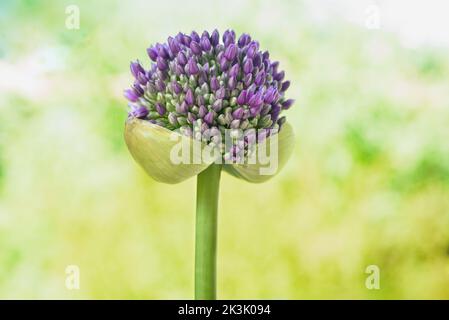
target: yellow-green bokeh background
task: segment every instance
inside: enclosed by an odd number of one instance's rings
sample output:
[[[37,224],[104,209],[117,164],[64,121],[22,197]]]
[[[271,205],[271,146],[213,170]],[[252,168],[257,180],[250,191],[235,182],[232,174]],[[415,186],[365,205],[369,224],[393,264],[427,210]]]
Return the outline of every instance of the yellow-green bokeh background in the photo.
[[[218,295],[223,299],[404,298],[449,298],[449,52],[425,46],[413,49],[402,47],[395,36],[382,30],[371,30],[346,23],[337,18],[318,23],[310,17],[300,1],[139,1],[0,1],[0,298],[101,298],[174,299],[193,298],[193,272],[195,179],[176,185],[159,184],[149,179],[130,157],[122,138],[127,106],[121,92],[131,81],[128,66],[130,59],[140,58],[148,66],[145,47],[180,31],[234,28],[238,33],[248,32],[280,62],[292,84],[288,94],[298,102],[287,114],[298,136],[293,157],[280,175],[265,184],[252,185],[225,175],[222,180],[219,219]],[[65,6],[77,4],[81,13],[80,30],[65,29]],[[81,273],[80,291],[65,288],[66,265],[79,265]],[[381,272],[380,290],[368,290],[365,286],[367,265],[378,265]]]

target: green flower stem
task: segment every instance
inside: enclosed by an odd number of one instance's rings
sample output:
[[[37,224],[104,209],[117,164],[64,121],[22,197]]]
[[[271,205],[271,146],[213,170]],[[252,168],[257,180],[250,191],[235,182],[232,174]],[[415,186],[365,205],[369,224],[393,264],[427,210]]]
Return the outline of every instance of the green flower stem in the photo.
[[[218,164],[212,164],[197,176],[197,197],[196,220],[195,257],[195,299],[200,300],[212,300],[216,299],[216,259],[217,237],[217,213],[220,178],[222,166]]]

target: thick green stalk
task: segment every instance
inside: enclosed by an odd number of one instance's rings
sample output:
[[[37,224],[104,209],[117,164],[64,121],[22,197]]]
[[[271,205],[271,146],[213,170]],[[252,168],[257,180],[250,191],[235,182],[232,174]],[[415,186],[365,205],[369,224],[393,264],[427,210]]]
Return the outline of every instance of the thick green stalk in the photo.
[[[195,259],[195,299],[204,300],[212,300],[216,299],[216,259],[217,237],[217,211],[221,170],[222,166],[217,164],[212,164],[197,176],[197,201],[196,216]]]

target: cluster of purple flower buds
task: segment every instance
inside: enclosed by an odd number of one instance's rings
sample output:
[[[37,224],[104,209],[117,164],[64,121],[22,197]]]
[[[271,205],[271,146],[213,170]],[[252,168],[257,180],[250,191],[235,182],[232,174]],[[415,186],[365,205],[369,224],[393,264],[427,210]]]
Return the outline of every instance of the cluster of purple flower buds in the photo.
[[[281,111],[291,107],[293,100],[284,98],[284,94],[290,85],[289,81],[284,80],[285,72],[278,70],[279,62],[271,62],[268,51],[260,51],[258,42],[251,39],[248,34],[243,34],[237,39],[234,31],[228,30],[224,32],[221,44],[218,31],[214,30],[210,35],[206,30],[200,35],[193,30],[190,35],[179,33],[174,37],[169,37],[167,43],[157,44],[148,48],[147,53],[152,62],[149,70],[145,70],[139,61],[131,62],[130,68],[135,80],[130,89],[125,90],[124,95],[130,102],[129,116],[147,120],[170,130],[178,130],[187,135],[192,135],[194,126],[200,127],[201,132],[219,130],[223,135],[226,129],[280,129],[286,118],[280,116]]]

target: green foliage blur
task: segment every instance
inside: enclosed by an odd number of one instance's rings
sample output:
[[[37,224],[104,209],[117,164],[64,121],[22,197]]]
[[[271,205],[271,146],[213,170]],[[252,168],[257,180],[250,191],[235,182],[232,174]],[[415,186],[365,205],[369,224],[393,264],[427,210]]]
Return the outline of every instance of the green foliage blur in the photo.
[[[308,16],[301,1],[207,1],[190,1],[181,5],[176,1],[23,1],[1,0],[0,5],[0,298],[125,299],[193,299],[195,178],[174,186],[151,181],[132,159],[122,138],[127,104],[121,93],[131,82],[129,61],[138,58],[148,67],[146,47],[180,31],[226,29],[249,33],[280,63],[292,85],[287,94],[298,101],[286,114],[297,135],[296,151],[282,173],[263,185],[251,185],[225,174],[222,179],[219,218],[218,296],[224,299],[358,299],[449,298],[449,57],[447,49],[424,47],[405,49],[393,34],[351,25],[338,19],[318,23]],[[67,30],[65,7],[71,4],[80,6],[80,30]],[[69,264],[80,267],[80,290],[67,290],[65,269]],[[369,264],[380,268],[380,290],[368,290],[365,284]]]

